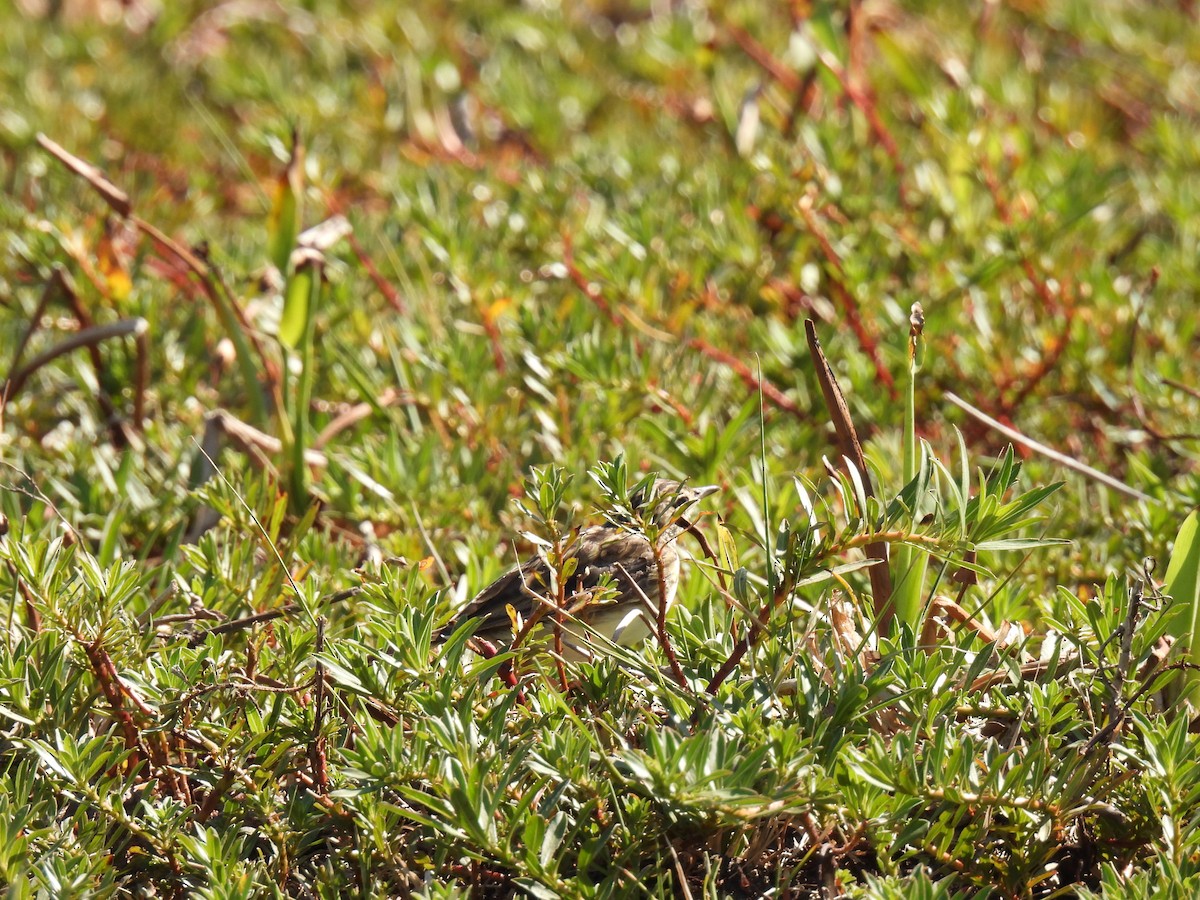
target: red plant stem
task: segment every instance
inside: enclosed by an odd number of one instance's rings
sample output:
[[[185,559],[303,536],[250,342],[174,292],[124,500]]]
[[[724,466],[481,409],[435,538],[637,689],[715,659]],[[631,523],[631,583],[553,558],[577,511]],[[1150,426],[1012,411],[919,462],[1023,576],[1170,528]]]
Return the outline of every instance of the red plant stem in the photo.
[[[196,816],[197,821],[203,823],[209,820],[215,812],[217,805],[226,795],[235,778],[233,773],[227,771],[207,794]]]
[[[988,160],[984,158],[979,161],[980,168],[993,199],[999,218],[1004,225],[1011,226],[1012,220],[1011,210],[1001,191],[999,182]],[[1023,268],[1045,308],[1052,313],[1060,311],[1060,303],[1053,293],[1044,279],[1039,276],[1031,260],[1022,254],[1021,263]]]
[[[847,83],[856,87],[866,84],[865,66],[867,30],[863,23],[862,0],[850,0],[846,8],[845,32],[847,43],[847,58],[846,77]]]
[[[576,265],[574,255],[572,238],[569,234],[564,232],[562,238],[564,246],[563,257],[563,262],[572,281],[600,310],[614,325],[620,327],[622,323],[621,319],[607,302],[599,288],[591,283]]]
[[[34,594],[26,583],[19,575],[17,568],[10,560],[6,560],[6,566],[15,584],[22,596],[26,613],[27,627],[36,634],[41,633],[42,620],[36,606]],[[7,534],[8,524],[7,519],[0,515],[0,538]]]
[[[82,645],[101,690],[108,702],[122,730],[126,746],[131,752],[126,768],[131,771],[136,767],[144,754],[144,749],[141,744],[137,726],[125,702],[125,695],[118,683],[118,675],[110,657],[100,642],[96,640]]]
[[[1051,348],[1041,358],[1025,376],[1025,382],[1010,399],[1001,401],[1001,411],[1006,417],[1020,407],[1037,386],[1057,365],[1070,342],[1070,334],[1075,314],[1075,307],[1070,305],[1065,308],[1065,319],[1063,327]]]
[[[796,403],[768,380],[756,377],[744,363],[728,352],[717,348],[698,337],[688,340],[688,346],[727,366],[753,391],[761,390],[764,397],[777,407],[802,419],[807,419],[807,413],[799,408]],[[592,284],[574,262],[573,249],[569,235],[564,235],[564,264],[572,281],[600,310],[619,329],[623,323],[620,317],[607,302],[600,291]]]
[[[667,588],[661,548],[657,541],[651,543],[657,573],[658,605],[656,613],[656,625],[657,637],[667,659],[674,678],[681,687],[687,687],[687,681],[675,653],[666,628],[667,602]]]
[[[736,24],[726,22],[723,27],[743,51],[778,84],[791,94],[795,94],[803,89],[803,79],[773,55],[755,38]]]
[[[555,654],[555,663],[560,682],[561,688],[564,694],[569,690],[569,686],[566,672],[562,657],[563,653],[563,645],[562,638],[564,618],[564,611],[567,602],[566,593],[566,585],[562,575],[567,561],[564,557],[565,550],[561,537],[556,537],[554,544],[554,550],[556,567],[555,578],[556,588],[553,637]]]
[[[772,613],[780,604],[789,592],[781,585],[770,603],[763,606],[758,615],[757,620],[753,621],[745,636],[735,644],[733,651],[711,680],[706,688],[706,692],[712,696],[737,667],[745,655],[757,642],[770,619]]]
[[[347,236],[348,242],[357,259],[361,263],[376,287],[396,312],[401,315],[407,315],[407,307],[398,291],[380,272],[352,231]]]
[[[840,65],[832,55],[822,50],[818,50],[818,59],[838,81],[840,86],[850,100],[863,114],[877,143],[883,148],[891,160],[896,174],[903,177],[905,168],[896,142],[880,116],[871,94],[852,83]],[[794,95],[804,89],[804,82],[795,72],[788,68],[751,35],[735,24],[725,23],[724,28],[743,51],[785,90]],[[904,192],[901,184],[901,202],[905,203]]]
[[[680,402],[674,398],[664,389],[658,386],[657,382],[650,382],[649,386],[654,396],[659,399],[673,410],[680,418],[689,430],[693,430],[694,424],[694,416],[691,411]]]
[[[840,258],[824,230],[818,221],[809,197],[804,197],[797,203],[797,207],[806,224],[821,248],[832,269],[830,281],[833,291],[844,311],[847,323],[855,335],[861,349],[870,358],[875,369],[877,382],[886,388],[892,400],[896,400],[898,396],[893,377],[883,362],[876,339],[869,333],[862,319],[857,301],[841,279],[844,272]]]
[[[745,364],[730,353],[715,347],[700,338],[693,338],[688,341],[688,346],[727,366],[753,391],[761,390],[764,397],[777,407],[802,419],[808,420],[808,413],[800,408],[796,403],[771,382],[764,378],[760,380]]]
[[[735,669],[745,655],[757,642],[768,624],[773,613],[792,591],[792,586],[781,584],[769,603],[763,606],[744,637],[736,642],[730,655],[708,684],[706,692],[713,695]],[[897,542],[914,543],[934,547],[941,546],[936,538],[901,530],[885,532],[869,532],[858,534],[830,547],[827,555],[832,557],[853,549],[880,542],[892,543]]]

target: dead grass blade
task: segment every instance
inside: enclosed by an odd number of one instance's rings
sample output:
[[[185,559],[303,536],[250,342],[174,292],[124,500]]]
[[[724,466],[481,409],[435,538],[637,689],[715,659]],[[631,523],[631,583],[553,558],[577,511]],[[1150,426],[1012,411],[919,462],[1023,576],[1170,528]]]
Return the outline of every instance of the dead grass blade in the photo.
[[[991,417],[971,404],[951,392],[945,392],[944,398],[965,412],[970,416],[1001,434],[1010,440],[1046,457],[1062,466],[1085,476],[1121,493],[1139,500],[1158,504],[1159,500],[1075,459],[1033,439]]]
[[[805,319],[806,335],[820,386],[836,432],[840,460],[848,460],[857,468],[862,480],[865,494],[869,497],[874,496],[873,487],[859,439],[843,395],[817,337],[815,324],[812,319]],[[885,631],[892,614],[892,583],[887,564],[888,550],[886,543],[874,542],[865,547],[868,557],[881,561],[868,569],[876,617],[876,626],[881,632]]]

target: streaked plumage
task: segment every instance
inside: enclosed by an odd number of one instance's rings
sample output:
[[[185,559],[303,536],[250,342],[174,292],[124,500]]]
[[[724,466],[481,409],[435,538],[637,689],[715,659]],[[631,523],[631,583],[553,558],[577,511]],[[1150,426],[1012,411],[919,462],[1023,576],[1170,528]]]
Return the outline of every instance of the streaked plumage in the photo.
[[[664,590],[660,593],[659,572],[651,542],[628,522],[615,521],[583,529],[567,550],[567,556],[578,560],[575,572],[567,579],[565,612],[578,621],[563,622],[563,656],[570,660],[586,659],[591,657],[586,631],[595,631],[624,646],[636,645],[653,632],[660,596],[665,596],[668,607],[674,602],[680,574],[680,561],[675,542],[681,530],[680,518],[686,509],[717,489],[710,486],[690,488],[675,481],[658,479],[644,497],[630,497],[632,506],[657,526]],[[513,621],[507,608],[511,606],[523,623],[540,610],[541,635],[551,635],[555,604],[546,563],[540,556],[525,561],[482,590],[452,621],[446,632],[473,618],[481,620],[474,635],[495,645],[507,645],[513,638]]]

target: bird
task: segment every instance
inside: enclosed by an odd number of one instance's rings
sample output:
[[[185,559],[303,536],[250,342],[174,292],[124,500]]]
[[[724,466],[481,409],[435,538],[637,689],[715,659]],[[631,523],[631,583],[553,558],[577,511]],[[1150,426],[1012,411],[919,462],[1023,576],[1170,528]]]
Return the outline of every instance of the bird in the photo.
[[[565,580],[561,652],[564,660],[576,662],[594,658],[589,631],[624,646],[637,646],[655,630],[660,599],[670,608],[677,592],[681,565],[676,539],[690,524],[682,515],[695,504],[718,490],[717,486],[689,486],[678,481],[659,478],[630,493],[628,508],[617,508],[604,523],[582,528],[563,554],[567,561],[575,560],[574,570]],[[551,641],[557,606],[546,559],[540,554],[517,565],[479,592],[441,632],[447,636],[469,620],[479,620],[473,638],[487,642],[486,649],[511,645],[514,635],[536,616],[542,625],[540,643]]]

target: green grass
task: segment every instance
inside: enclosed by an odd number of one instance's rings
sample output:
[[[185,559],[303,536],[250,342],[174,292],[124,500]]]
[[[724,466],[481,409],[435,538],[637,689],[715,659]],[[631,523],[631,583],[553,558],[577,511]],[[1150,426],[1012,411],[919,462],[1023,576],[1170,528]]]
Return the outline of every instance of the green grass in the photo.
[[[0,441],[0,878],[12,896],[106,896],[149,888],[170,896],[803,896],[838,885],[853,897],[1193,896],[1200,877],[1200,756],[1175,670],[1196,617],[1161,594],[1179,527],[1199,501],[1196,247],[1200,245],[1200,100],[1194,12],[1132,3],[916,4],[815,5],[806,19],[781,4],[344,4],[315,0],[303,5],[164,3],[144,28],[68,2],[0,21],[0,372],[7,390]],[[634,482],[650,471],[723,486],[698,523],[720,563],[696,543],[668,629],[685,682],[678,684],[657,641],[561,672],[544,653],[516,654],[517,689],[459,633],[442,645],[433,635],[459,605],[559,528],[591,522],[613,502],[586,473],[622,457]],[[844,467],[803,325],[811,317],[861,441],[874,496]],[[928,567],[896,625],[884,625],[863,550],[877,542]],[[1138,500],[1021,448],[945,400],[946,392],[1145,495]],[[40,132],[128,194],[132,220],[37,143]],[[923,352],[906,429],[911,305],[924,306]],[[339,213],[354,230],[328,246],[296,234]],[[1170,583],[1195,585],[1190,537]]]

